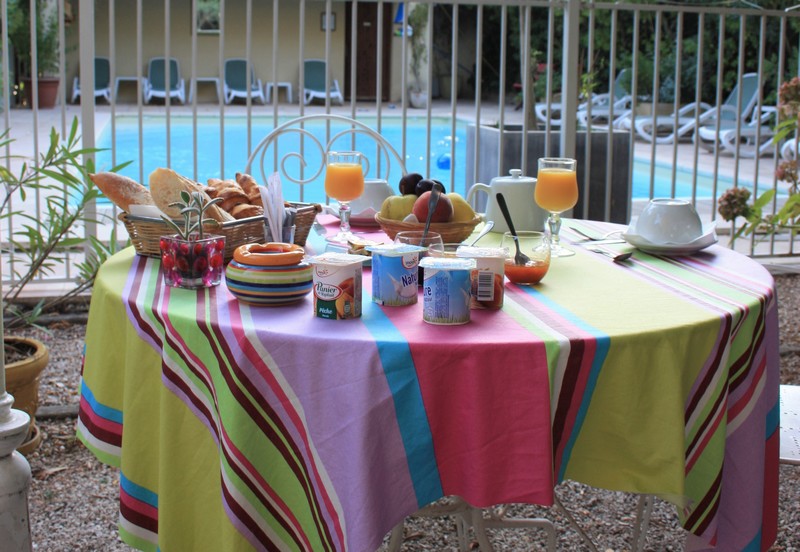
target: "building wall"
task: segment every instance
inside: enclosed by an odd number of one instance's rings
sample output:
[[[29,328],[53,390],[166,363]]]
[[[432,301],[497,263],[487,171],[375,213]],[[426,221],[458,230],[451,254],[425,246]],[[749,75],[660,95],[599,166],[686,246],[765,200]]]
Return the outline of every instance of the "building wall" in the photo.
[[[323,2],[307,1],[302,28],[300,22],[299,3],[295,0],[278,0],[279,32],[276,81],[291,81],[297,98],[300,66],[300,41],[302,35],[304,46],[303,57],[308,58],[325,58],[325,34],[320,27],[320,15],[326,9]],[[127,0],[114,2],[115,17],[113,22],[109,22],[109,2],[95,3],[95,47],[97,56],[108,56],[110,51],[110,35],[114,37],[116,53],[116,76],[135,76],[137,72],[137,47],[136,2]],[[246,36],[248,25],[245,0],[225,0],[224,34],[197,33],[197,62],[196,77],[222,77],[219,62],[219,47],[223,44],[224,57],[246,57]],[[257,77],[264,81],[273,80],[273,2],[253,0],[250,25],[252,61]],[[192,21],[190,0],[172,0],[170,4],[170,55],[179,60],[183,77],[188,81],[191,74]],[[148,59],[165,54],[165,3],[161,0],[142,0],[142,75],[146,75]],[[336,14],[336,28],[331,34],[331,55],[332,77],[344,82],[345,31],[344,2],[334,2],[333,9]],[[67,81],[71,82],[78,70],[77,33],[71,33],[68,51]],[[135,101],[135,85],[131,83],[120,90],[120,101]],[[215,100],[211,88],[200,87],[198,101]]]

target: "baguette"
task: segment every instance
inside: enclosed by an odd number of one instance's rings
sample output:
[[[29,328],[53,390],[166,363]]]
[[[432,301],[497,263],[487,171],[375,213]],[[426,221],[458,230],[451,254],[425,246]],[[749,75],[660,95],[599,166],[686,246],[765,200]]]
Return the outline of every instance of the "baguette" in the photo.
[[[204,192],[202,186],[195,182],[178,174],[174,170],[163,168],[158,168],[151,173],[149,179],[151,193],[157,207],[170,218],[181,218],[180,208],[170,205],[181,201],[180,195],[181,191],[194,192],[200,192],[209,202],[211,198]],[[221,209],[216,205],[212,205],[205,211],[204,216],[215,220],[221,223],[236,220],[233,216]]]
[[[155,205],[154,199],[147,188],[130,178],[111,172],[102,172],[88,175],[92,181],[105,196],[121,209],[128,212],[131,205]]]

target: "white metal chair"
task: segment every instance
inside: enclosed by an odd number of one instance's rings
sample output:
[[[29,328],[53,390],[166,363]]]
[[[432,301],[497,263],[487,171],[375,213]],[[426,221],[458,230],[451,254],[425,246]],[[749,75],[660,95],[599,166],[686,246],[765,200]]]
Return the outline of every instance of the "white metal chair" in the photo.
[[[303,186],[319,178],[325,169],[325,154],[329,151],[342,147],[342,143],[349,143],[347,147],[352,148],[356,140],[360,138],[358,149],[365,154],[366,164],[365,176],[372,178],[381,178],[388,181],[393,163],[397,163],[403,175],[407,172],[403,158],[385,138],[365,123],[345,116],[332,114],[313,114],[293,119],[276,127],[256,145],[248,160],[245,171],[265,183],[269,175],[279,170],[284,183],[290,182],[300,186],[300,201],[303,200]],[[281,137],[293,134],[303,139],[305,144],[304,155],[299,154],[299,149],[280,158],[277,157],[277,142]],[[327,143],[323,143],[305,126],[322,123],[330,125],[330,134]],[[319,166],[308,167],[308,160],[319,156],[321,161]],[[256,168],[260,169],[260,174],[252,173]],[[297,161],[297,167],[289,162],[291,160]]]
[[[484,517],[484,510],[471,506],[459,497],[447,497],[446,499],[427,506],[415,513],[413,517],[428,517],[451,516],[455,517],[459,547],[462,552],[470,552],[467,536],[467,527],[472,527],[482,552],[493,552],[494,548],[489,540],[486,529],[526,529],[531,528],[545,530],[547,537],[547,551],[555,552],[557,538],[554,525],[550,520],[542,518],[510,518],[505,515],[505,507],[487,508],[488,518]],[[388,552],[399,552],[402,543],[404,523],[400,523],[392,531],[389,543],[387,548]]]
[[[780,385],[780,450],[779,457],[781,463],[793,465],[800,465],[800,386],[792,385]]]

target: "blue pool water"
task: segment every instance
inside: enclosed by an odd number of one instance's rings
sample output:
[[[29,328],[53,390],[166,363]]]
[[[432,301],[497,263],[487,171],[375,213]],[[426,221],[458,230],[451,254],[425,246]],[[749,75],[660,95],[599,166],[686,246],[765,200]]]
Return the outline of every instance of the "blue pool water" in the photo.
[[[194,130],[191,117],[172,116],[170,123],[170,163],[167,162],[165,117],[144,117],[143,122],[143,170],[140,174],[138,117],[126,116],[116,118],[116,160],[118,164],[129,160],[134,162],[120,172],[138,181],[143,173],[142,181],[146,184],[148,175],[156,168],[169,166],[179,173],[189,177],[195,176],[192,152]],[[421,173],[444,182],[449,192],[452,166],[456,182],[465,182],[465,147],[466,123],[457,122],[457,151],[455,161],[450,160],[451,127],[450,119],[434,118],[432,124],[430,153],[426,146],[426,118],[408,118],[405,163],[407,171]],[[198,157],[196,180],[203,183],[210,178],[221,178],[219,117],[198,117],[197,130],[198,149],[202,152]],[[247,161],[247,119],[243,117],[226,117],[224,127],[224,176],[231,179],[236,172],[244,171]],[[110,149],[112,144],[110,124],[102,131],[96,146],[105,150],[96,155],[97,170],[106,170],[112,166]],[[367,154],[376,147],[371,138],[359,134],[353,149],[350,136],[341,137],[333,143],[332,149],[359,150]],[[402,156],[402,138],[400,123],[384,118],[381,134]],[[325,203],[323,175],[304,185],[303,201]],[[251,137],[253,147],[274,128],[271,118],[252,118]],[[322,165],[321,155],[311,139],[306,138],[303,151],[307,166],[315,170]],[[279,158],[290,152],[299,151],[301,138],[296,134],[281,136]],[[304,126],[324,144],[327,140],[326,125],[320,121],[310,121]],[[396,161],[392,160],[388,181],[395,186],[402,174]],[[299,189],[284,182],[284,196],[290,200],[300,200]],[[290,158],[286,166],[290,174],[300,176],[298,161]],[[344,126],[331,125],[330,136],[335,136]],[[375,120],[359,119],[370,127],[376,128]],[[366,176],[375,177],[374,166]],[[430,171],[426,168],[427,158],[431,158]],[[267,159],[272,159],[273,153],[271,148],[267,154]],[[307,168],[304,178],[310,178]],[[281,118],[279,124],[289,120]],[[386,176],[382,167],[381,177]]]
[[[163,116],[143,117],[142,139],[144,147],[141,173],[138,152],[139,134],[137,116],[123,116],[116,119],[116,162],[134,161],[120,172],[134,179],[147,181],[147,176],[156,168],[170,166],[179,173],[191,177],[195,176],[192,154],[194,126],[190,117],[172,116],[170,122],[171,158],[167,163],[166,120]],[[455,159],[450,159],[451,129],[450,118],[432,118],[430,147],[428,151],[426,133],[426,117],[411,117],[407,119],[405,164],[408,172],[417,172],[442,181],[450,191],[452,170],[457,191],[463,192],[466,172],[466,123],[457,121]],[[215,116],[198,117],[197,136],[199,154],[196,179],[200,182],[221,177],[219,117]],[[247,118],[234,116],[224,119],[224,176],[231,179],[236,172],[244,171],[247,161]],[[635,160],[633,175],[633,199],[650,198],[650,166],[647,161]],[[672,197],[672,168],[664,166],[656,166],[653,197]],[[111,130],[109,125],[102,132],[97,143],[98,147],[106,149],[97,155],[97,170],[105,170],[111,167]],[[400,119],[384,118],[381,133],[401,154],[402,142]],[[256,117],[251,120],[251,138],[253,147],[274,128],[271,117]],[[303,186],[303,200],[324,203],[323,174]],[[678,170],[675,179],[675,197],[692,197],[692,173]],[[321,154],[307,138],[304,153],[308,167],[321,167]],[[278,157],[300,149],[300,138],[296,135],[281,138]],[[711,198],[713,189],[711,176],[698,175],[698,199]],[[324,122],[313,121],[306,124],[308,130],[325,144],[327,128]],[[367,152],[375,144],[368,138],[359,135],[354,148]],[[284,195],[289,200],[301,200],[299,188],[285,184]],[[350,136],[334,141],[334,149],[351,149]],[[394,187],[400,177],[399,167],[394,163],[388,180]],[[299,163],[289,159],[286,170],[299,176]],[[717,195],[725,190],[729,183],[719,181]],[[376,129],[376,121],[365,117],[362,122]],[[333,125],[330,136],[344,128]],[[273,153],[270,149],[267,159],[271,159]],[[374,167],[368,176],[374,177]],[[430,171],[426,163],[430,157]],[[280,118],[280,124],[289,118]],[[307,171],[303,177],[310,178]]]

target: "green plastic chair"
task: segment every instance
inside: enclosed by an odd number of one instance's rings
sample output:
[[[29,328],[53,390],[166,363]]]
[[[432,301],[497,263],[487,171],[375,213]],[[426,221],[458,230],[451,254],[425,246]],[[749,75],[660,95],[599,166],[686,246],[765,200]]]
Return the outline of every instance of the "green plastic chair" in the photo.
[[[248,97],[247,82],[247,60],[239,58],[233,58],[225,61],[224,70],[224,95],[225,103],[230,104],[236,97],[245,99]],[[250,97],[253,99],[260,99],[262,104],[266,104],[263,85],[261,79],[256,79],[254,70],[251,65],[250,72]]]
[[[95,81],[94,92],[94,97],[104,97],[110,104],[111,98],[110,60],[105,57],[95,57],[94,64]],[[75,76],[73,81],[72,100],[73,104],[81,94],[79,77]]]
[[[157,57],[150,60],[148,66],[148,75],[144,80],[143,92],[144,96],[144,102],[148,103],[154,98],[159,98],[166,99],[167,96],[174,98],[185,104],[186,103],[185,90],[185,84],[184,80],[181,76],[179,64],[176,58],[170,58],[169,66],[170,72],[169,83],[170,81],[170,91],[167,90],[166,79],[165,57]]]
[[[309,59],[304,61],[304,88],[303,92],[304,100],[304,104],[307,105],[314,99],[325,100],[328,96],[332,100],[336,100],[343,105],[344,101],[337,79],[331,79],[331,88],[329,92],[326,92],[325,82],[326,74],[326,64],[324,60],[316,59]]]

